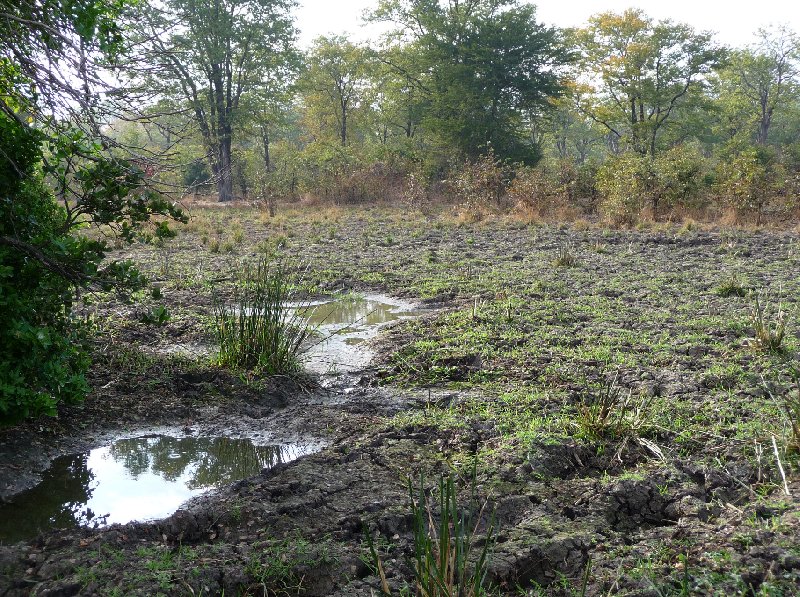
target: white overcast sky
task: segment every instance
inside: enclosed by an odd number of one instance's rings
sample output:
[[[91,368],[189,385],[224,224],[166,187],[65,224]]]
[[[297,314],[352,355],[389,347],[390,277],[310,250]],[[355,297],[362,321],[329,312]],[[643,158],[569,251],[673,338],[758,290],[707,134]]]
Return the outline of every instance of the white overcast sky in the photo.
[[[757,28],[773,24],[785,24],[800,32],[800,0],[751,0],[747,1],[661,0],[657,2],[624,0],[541,0],[536,2],[538,18],[542,22],[563,27],[581,25],[593,14],[610,10],[620,12],[629,7],[638,7],[656,19],[670,18],[676,21],[685,22],[700,30],[709,30],[717,32],[719,41],[731,45],[744,45],[750,42],[752,35]],[[348,33],[354,40],[363,41],[376,35],[375,27],[362,28],[362,15],[365,9],[372,8],[377,4],[377,0],[298,0],[299,6],[295,11],[297,27],[301,30],[300,41],[303,46],[308,46],[313,38],[322,35]]]

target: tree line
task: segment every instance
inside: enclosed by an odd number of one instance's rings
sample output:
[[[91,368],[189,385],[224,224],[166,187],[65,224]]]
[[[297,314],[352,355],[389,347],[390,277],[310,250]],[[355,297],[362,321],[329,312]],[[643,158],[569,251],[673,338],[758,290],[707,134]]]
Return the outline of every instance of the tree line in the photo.
[[[365,19],[390,24],[391,32],[373,44],[358,44],[342,36],[318,37],[306,51],[298,50],[289,0],[170,0],[161,4],[137,5],[129,11],[127,92],[150,100],[140,115],[109,123],[122,145],[171,157],[160,178],[177,188],[216,194],[220,201],[242,198],[270,201],[306,193],[355,202],[387,195],[387,184],[404,197],[410,180],[432,192],[487,157],[502,170],[506,189],[522,174],[518,188],[536,189],[526,203],[539,207],[558,198],[598,199],[596,205],[614,220],[633,219],[644,207],[654,212],[679,204],[695,205],[714,200],[757,218],[772,199],[791,209],[798,182],[800,109],[798,78],[800,38],[785,26],[756,31],[751,44],[736,49],[716,43],[713,35],[677,21],[652,19],[640,10],[598,13],[580,28],[558,29],[539,24],[533,5],[513,0],[381,0]]]

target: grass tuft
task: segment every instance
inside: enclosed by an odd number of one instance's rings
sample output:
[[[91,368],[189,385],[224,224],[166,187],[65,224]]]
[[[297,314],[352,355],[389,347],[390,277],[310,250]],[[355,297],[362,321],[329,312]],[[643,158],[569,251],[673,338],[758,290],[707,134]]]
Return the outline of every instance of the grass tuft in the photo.
[[[300,314],[301,309],[291,307],[293,292],[285,268],[281,265],[271,266],[267,260],[262,260],[256,268],[247,268],[242,286],[234,294],[234,307],[229,307],[215,297],[214,304],[215,328],[220,347],[218,361],[221,365],[254,370],[272,375],[290,374],[299,372],[302,368],[300,356],[313,331]]]
[[[480,597],[488,594],[485,586],[490,552],[493,544],[493,516],[488,524],[485,536],[478,542],[478,530],[486,508],[486,503],[479,509],[476,521],[472,519],[472,508],[459,510],[455,484],[452,476],[440,479],[438,498],[438,504],[431,504],[426,496],[424,485],[424,479],[421,475],[418,493],[409,478],[408,484],[413,518],[414,552],[412,563],[416,587],[415,594],[421,597]],[[373,562],[381,581],[381,591],[384,596],[393,595],[383,565],[371,536],[367,531],[367,541]],[[473,503],[475,498],[473,486]]]
[[[749,292],[743,280],[737,274],[732,274],[720,283],[715,290],[717,295],[723,297],[745,297]]]
[[[557,267],[571,268],[578,266],[578,259],[571,245],[568,244],[560,245],[557,257],[554,259],[553,264]]]
[[[773,314],[768,302],[762,302],[759,293],[753,293],[753,304],[750,311],[750,322],[754,331],[754,336],[750,343],[755,349],[772,352],[780,352],[786,332],[788,316],[781,303],[777,303],[777,311]]]

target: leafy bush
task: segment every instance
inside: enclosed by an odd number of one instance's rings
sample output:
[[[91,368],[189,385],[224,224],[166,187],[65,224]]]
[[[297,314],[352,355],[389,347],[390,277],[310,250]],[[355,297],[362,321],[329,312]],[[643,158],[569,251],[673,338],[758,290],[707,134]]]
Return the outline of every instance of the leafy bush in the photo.
[[[717,180],[718,188],[727,204],[735,210],[737,217],[756,215],[756,225],[760,225],[764,209],[768,202],[782,191],[786,176],[783,168],[769,150],[748,148],[720,161],[717,170]]]
[[[605,197],[600,206],[602,214],[613,223],[630,225],[636,222],[643,209],[649,206],[655,219],[661,207],[691,206],[700,198],[703,182],[703,157],[691,147],[680,146],[657,154],[655,158],[630,152],[610,160],[599,169],[597,176],[597,187]]]
[[[282,265],[271,266],[267,260],[262,260],[255,269],[248,268],[242,285],[235,293],[233,307],[229,307],[215,297],[214,306],[215,328],[220,347],[218,361],[223,365],[259,371],[272,375],[291,374],[300,371],[302,366],[299,358],[305,344],[313,332],[300,314],[301,308],[291,308],[293,293],[286,270]]]
[[[92,285],[107,288],[119,284],[140,288],[144,280],[131,264],[114,262],[101,270],[100,264],[105,255],[107,245],[74,234],[74,229],[86,221],[115,228],[124,238],[133,239],[136,229],[156,212],[182,217],[178,211],[141,187],[143,173],[130,164],[104,155],[77,130],[34,130],[0,113],[0,156],[14,156],[14,162],[0,158],[0,338],[0,422],[13,422],[26,417],[44,414],[54,415],[59,403],[81,400],[88,388],[83,375],[89,363],[82,340],[82,331],[70,317],[75,289]],[[66,207],[59,205],[45,182],[45,174],[60,188],[68,188],[76,199]],[[46,141],[49,149],[48,166],[42,167],[42,147]],[[159,224],[156,231],[168,236],[166,224]],[[82,156],[93,156],[91,161],[82,160]]]
[[[646,157],[629,152],[616,157],[606,162],[599,170],[597,174],[597,187],[603,196],[599,208],[601,215],[615,225],[633,225],[638,219],[640,214],[646,203],[648,187],[648,179],[650,175]]]

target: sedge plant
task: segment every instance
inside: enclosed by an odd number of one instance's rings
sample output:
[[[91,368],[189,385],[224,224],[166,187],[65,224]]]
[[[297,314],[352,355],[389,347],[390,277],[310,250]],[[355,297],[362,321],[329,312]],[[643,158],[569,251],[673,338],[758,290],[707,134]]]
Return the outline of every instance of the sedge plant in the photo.
[[[270,375],[282,375],[298,373],[302,368],[300,357],[313,333],[312,329],[301,314],[302,309],[293,304],[293,288],[286,269],[282,264],[272,265],[265,259],[246,270],[242,284],[234,293],[233,307],[214,297],[214,324],[219,346],[218,361],[221,365],[256,371]]]
[[[420,597],[479,597],[489,594],[486,586],[489,558],[493,541],[494,522],[491,516],[480,542],[478,534],[486,509],[486,501],[481,508],[459,509],[455,483],[452,476],[440,478],[438,497],[438,503],[431,503],[426,496],[423,477],[421,475],[418,491],[409,478],[408,484],[413,522],[413,541],[414,551],[411,563],[414,573],[414,594]],[[367,532],[367,541],[373,563],[381,582],[381,591],[384,596],[392,595],[383,564],[371,536]],[[478,516],[473,520],[473,510],[478,510]],[[472,503],[476,503],[474,486]]]

